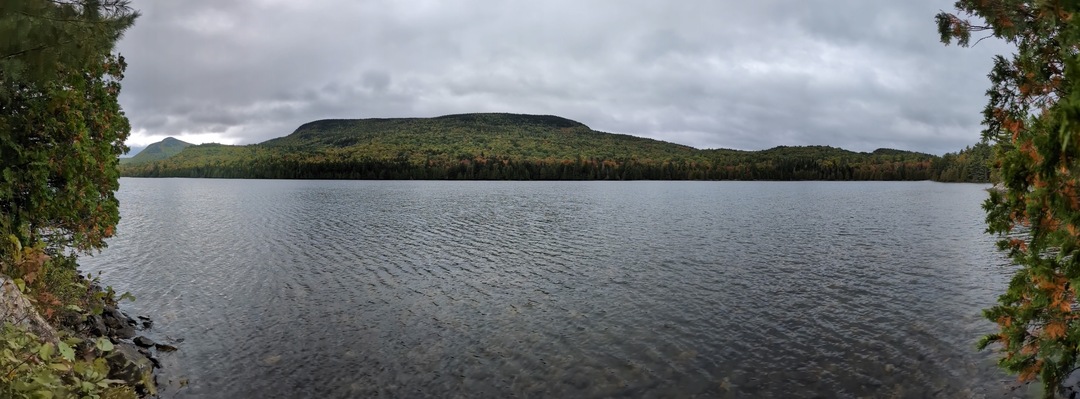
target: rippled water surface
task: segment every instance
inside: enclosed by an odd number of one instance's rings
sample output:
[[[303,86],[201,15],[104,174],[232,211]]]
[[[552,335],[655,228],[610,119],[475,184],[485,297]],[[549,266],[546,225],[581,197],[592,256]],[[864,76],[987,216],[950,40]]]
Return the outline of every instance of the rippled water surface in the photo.
[[[720,182],[420,182],[121,179],[119,234],[102,254],[82,259],[85,272],[104,271],[104,281],[139,298],[125,307],[131,312],[156,318],[150,336],[169,343],[183,339],[178,352],[163,356],[168,395],[179,397],[694,397],[954,397],[1019,395],[1012,378],[996,370],[992,354],[973,350],[978,336],[993,329],[979,314],[1003,290],[1009,270],[983,231],[981,204],[986,186],[930,183]]]

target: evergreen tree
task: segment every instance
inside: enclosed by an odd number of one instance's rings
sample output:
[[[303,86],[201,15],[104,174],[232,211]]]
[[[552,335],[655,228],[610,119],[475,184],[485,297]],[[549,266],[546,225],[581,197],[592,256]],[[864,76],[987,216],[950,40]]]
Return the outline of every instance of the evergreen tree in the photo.
[[[112,54],[114,44],[138,15],[122,0],[7,0],[0,2],[0,240],[0,273],[20,275],[42,267],[47,255],[66,254],[67,250],[86,251],[105,246],[104,239],[112,235],[119,216],[114,192],[118,187],[118,156],[128,150],[123,143],[131,128],[117,101],[125,64],[123,58]]]
[[[1009,57],[995,56],[984,116],[984,138],[994,145],[993,166],[1001,181],[999,189],[992,190],[986,204],[988,231],[1002,236],[999,245],[1019,267],[997,305],[985,311],[985,316],[999,325],[999,331],[982,339],[981,347],[995,342],[1003,353],[999,364],[1024,380],[1041,379],[1047,398],[1056,395],[1064,378],[1076,368],[1080,345],[1080,319],[1076,300],[1080,285],[1080,188],[1080,89],[1080,13],[1080,3],[1073,1],[961,0],[956,3],[957,14],[937,14],[938,29],[943,43],[971,44],[972,33],[998,37],[1016,46],[1016,52]]]

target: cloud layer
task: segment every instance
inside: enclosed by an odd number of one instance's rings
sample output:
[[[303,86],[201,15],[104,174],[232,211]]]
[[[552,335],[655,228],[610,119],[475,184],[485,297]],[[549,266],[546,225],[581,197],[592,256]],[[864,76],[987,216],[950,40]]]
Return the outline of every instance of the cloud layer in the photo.
[[[254,143],[288,134],[303,122],[325,118],[426,117],[465,112],[506,112],[559,115],[579,121],[597,130],[642,136],[704,148],[764,149],[780,145],[832,145],[860,151],[886,147],[936,153],[955,151],[977,142],[991,55],[1010,51],[1005,45],[988,40],[971,49],[945,47],[938,42],[932,16],[945,6],[938,1],[870,2],[860,0],[664,1],[452,1],[330,0],[315,2],[267,0],[134,0],[132,5],[144,14],[117,47],[129,64],[120,101],[134,126],[129,145],[144,145],[170,135],[194,142]]]

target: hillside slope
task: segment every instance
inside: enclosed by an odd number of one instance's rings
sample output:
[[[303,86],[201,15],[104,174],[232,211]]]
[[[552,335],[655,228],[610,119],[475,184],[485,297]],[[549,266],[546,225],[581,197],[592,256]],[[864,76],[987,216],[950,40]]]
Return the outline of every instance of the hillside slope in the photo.
[[[872,153],[860,153],[829,147],[779,147],[762,151],[700,150],[687,146],[633,136],[594,131],[584,124],[557,116],[509,114],[462,114],[430,118],[410,118],[312,121],[299,127],[290,135],[253,145],[231,146],[212,144],[192,146],[169,158],[140,164],[128,163],[121,168],[125,176],[176,177],[371,179],[512,179],[516,180],[643,179],[885,180],[928,180],[932,155],[895,150],[879,150]]]
[[[151,144],[132,157],[128,158],[121,158],[121,164],[137,164],[157,161],[171,157],[179,153],[186,148],[192,145],[192,144],[170,137],[168,137],[159,142]]]

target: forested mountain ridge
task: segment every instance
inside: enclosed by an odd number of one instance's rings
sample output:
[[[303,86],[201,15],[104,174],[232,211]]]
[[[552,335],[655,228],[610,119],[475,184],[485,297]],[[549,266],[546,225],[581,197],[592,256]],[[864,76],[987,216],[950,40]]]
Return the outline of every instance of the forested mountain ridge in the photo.
[[[151,144],[132,157],[119,159],[121,164],[134,164],[150,162],[168,158],[179,153],[185,148],[191,146],[192,144],[170,137],[168,137],[159,142]]]
[[[884,148],[868,154],[824,146],[778,147],[761,151],[745,151],[722,149],[699,150],[688,146],[639,137],[595,131],[581,123],[552,115],[491,114],[455,114],[432,118],[405,118],[313,121],[300,126],[291,135],[241,147],[216,144],[194,145],[167,159],[140,164],[123,164],[122,172],[124,176],[169,177],[375,179],[594,180],[924,180],[931,179],[931,164],[940,158],[932,155]]]

